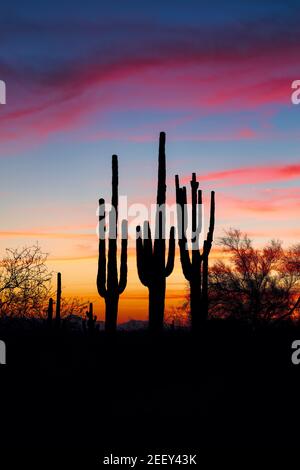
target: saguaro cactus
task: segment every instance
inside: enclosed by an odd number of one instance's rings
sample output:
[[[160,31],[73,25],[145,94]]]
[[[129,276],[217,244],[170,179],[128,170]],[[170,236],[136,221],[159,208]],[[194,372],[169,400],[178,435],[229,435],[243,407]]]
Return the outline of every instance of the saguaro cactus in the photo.
[[[52,325],[53,315],[53,300],[51,297],[49,300],[47,312],[47,325],[50,329]]]
[[[166,198],[166,178],[165,133],[161,131],[159,142],[158,172],[157,202],[155,224],[155,238],[153,242],[149,222],[144,222],[143,230],[139,225],[136,229],[137,234],[136,241],[137,265],[139,277],[143,285],[147,287],[149,291],[149,328],[153,331],[160,331],[163,327],[165,301],[166,279],[172,272],[174,267],[175,245],[174,226],[170,230],[169,249],[167,263],[165,263],[165,247],[166,243],[165,238],[165,216],[166,210],[165,206]]]
[[[61,284],[61,273],[57,273],[57,284],[56,303],[56,314],[55,321],[56,327],[59,327],[61,319],[61,295],[62,291]]]
[[[86,318],[82,320],[83,330],[86,332],[87,329],[88,334],[91,335],[93,334],[95,329],[97,318],[97,316],[93,314],[93,303],[90,303],[89,305],[89,309],[90,310],[86,311]]]
[[[188,221],[187,220],[187,196],[186,187],[180,187],[178,174],[175,176],[176,194],[176,199],[178,210],[178,225],[180,256],[183,273],[190,285],[190,310],[192,327],[193,331],[198,330],[200,324],[206,321],[208,314],[208,259],[212,245],[215,221],[215,195],[214,191],[211,192],[210,213],[210,218],[209,227],[206,240],[203,243],[203,248],[201,254],[199,243],[199,235],[202,228],[202,191],[198,190],[199,184],[196,179],[196,174],[193,172],[191,181],[192,211],[192,249],[191,258],[188,250],[186,233]]]
[[[127,280],[127,245],[128,241],[127,226],[127,220],[122,220],[122,235],[121,248],[120,275],[118,280],[117,257],[117,236],[118,214],[118,156],[112,155],[112,189],[111,210],[109,214],[109,229],[108,252],[106,256],[105,219],[105,203],[104,199],[99,199],[99,219],[100,227],[97,284],[97,288],[100,296],[104,298],[106,307],[105,318],[105,328],[107,332],[115,332],[117,325],[117,318],[119,297],[126,288]]]

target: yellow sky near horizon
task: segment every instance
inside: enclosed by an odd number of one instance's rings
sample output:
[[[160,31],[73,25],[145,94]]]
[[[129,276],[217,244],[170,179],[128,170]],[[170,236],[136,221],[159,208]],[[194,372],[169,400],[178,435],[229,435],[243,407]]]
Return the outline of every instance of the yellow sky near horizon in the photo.
[[[2,257],[6,247],[18,248],[31,245],[38,242],[43,252],[49,253],[47,264],[52,272],[62,272],[62,280],[63,296],[67,298],[77,297],[94,303],[94,310],[99,320],[104,320],[105,309],[104,301],[98,294],[96,286],[98,236],[89,229],[89,233],[76,232],[73,229],[69,231],[51,232],[0,232],[0,249]],[[119,305],[119,323],[132,319],[146,319],[148,311],[148,291],[139,280],[137,272],[134,242],[130,240],[128,251],[128,277],[127,288],[120,298]],[[182,272],[178,250],[177,248],[174,271],[167,280],[166,299],[166,313],[170,312],[172,308],[182,305],[185,299],[187,290],[187,283]],[[215,245],[212,250],[210,257],[211,263],[226,256],[219,247]],[[292,238],[284,239],[289,245],[293,242]],[[55,276],[52,283],[55,289]],[[120,249],[118,249],[118,259],[120,255]],[[217,233],[214,239],[217,240]]]
[[[63,295],[66,297],[77,297],[93,302],[95,314],[97,315],[99,320],[104,320],[104,315],[105,309],[104,300],[99,296],[96,286],[97,264],[97,256],[86,257],[70,259],[49,259],[48,264],[49,268],[57,273],[58,269],[62,274],[62,283]],[[122,322],[131,319],[146,319],[148,312],[148,289],[140,283],[137,272],[135,253],[133,249],[130,249],[128,255],[128,278],[126,290],[120,297],[119,304],[119,321]],[[181,270],[180,265],[176,262],[174,270],[170,277],[167,280],[166,303],[166,312],[174,306],[181,305],[184,301],[186,289],[186,283]]]

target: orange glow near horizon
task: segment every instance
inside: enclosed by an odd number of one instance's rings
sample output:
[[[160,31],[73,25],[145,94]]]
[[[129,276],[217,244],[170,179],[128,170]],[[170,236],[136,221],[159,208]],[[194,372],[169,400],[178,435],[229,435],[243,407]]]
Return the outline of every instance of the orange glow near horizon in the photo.
[[[43,250],[51,253],[47,262],[49,269],[54,272],[62,272],[62,280],[63,296],[67,298],[77,297],[85,301],[93,302],[95,313],[99,320],[104,320],[105,310],[104,300],[99,296],[96,286],[97,264],[97,238],[95,234],[65,233],[45,233],[42,237],[40,232],[0,232],[0,245],[2,253],[7,245],[16,247],[34,244],[36,240],[35,236],[41,239],[40,244]],[[147,319],[148,311],[148,289],[141,284],[137,273],[135,249],[131,240],[128,251],[128,279],[126,291],[120,296],[118,321],[122,323],[131,319]],[[166,315],[175,307],[181,306],[186,298],[187,282],[182,273],[178,248],[176,254],[174,271],[167,280],[166,299]],[[289,245],[295,243],[298,233],[283,228],[277,231],[278,236],[282,235]],[[226,254],[215,244],[210,256],[210,264],[217,260],[226,258]],[[266,238],[272,239],[271,233],[255,231],[247,233],[252,238],[265,241]],[[71,250],[69,246],[72,240],[77,243],[78,239],[82,243]],[[218,229],[215,240],[222,234]],[[55,290],[55,276],[52,283]]]
[[[53,260],[49,259],[48,263],[49,269],[56,272],[59,270],[62,274],[62,282],[63,296],[68,297],[78,297],[94,303],[94,310],[99,320],[104,320],[105,307],[104,300],[99,296],[96,286],[97,262],[97,256],[88,258],[72,259],[59,259]],[[148,290],[140,283],[137,272],[136,265],[135,252],[131,248],[128,255],[128,278],[127,287],[124,293],[120,296],[118,320],[122,322],[132,319],[147,319],[148,311]],[[186,282],[182,274],[178,258],[173,273],[167,280],[166,303],[166,312],[170,311],[173,306],[175,307],[181,305],[184,300],[186,292]]]

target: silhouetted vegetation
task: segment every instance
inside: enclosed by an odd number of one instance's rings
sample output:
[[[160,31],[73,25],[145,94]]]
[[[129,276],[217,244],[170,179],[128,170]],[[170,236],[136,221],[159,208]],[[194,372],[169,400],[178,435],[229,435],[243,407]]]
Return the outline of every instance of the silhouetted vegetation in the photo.
[[[298,319],[300,306],[299,286],[300,280],[300,244],[284,249],[279,241],[273,241],[261,249],[254,248],[252,241],[238,230],[229,230],[220,240],[220,244],[230,257],[228,262],[219,261],[208,269],[208,261],[212,246],[215,224],[215,192],[211,191],[209,228],[201,250],[199,236],[202,230],[202,194],[194,172],[191,181],[191,239],[188,244],[187,235],[188,219],[186,186],[180,187],[179,176],[175,176],[176,198],[178,213],[178,240],[182,270],[189,284],[188,305],[171,309],[167,320],[174,328],[187,325],[187,311],[193,331],[199,331],[209,318],[244,320],[257,326],[259,322],[278,322],[284,319]],[[22,317],[27,318],[38,316],[46,319],[47,326],[51,329],[53,322],[58,329],[62,320],[70,316],[84,316],[82,326],[89,333],[97,329],[97,318],[93,312],[93,305],[86,311],[87,303],[76,298],[66,299],[62,297],[61,273],[57,273],[57,282],[55,295],[51,289],[52,274],[46,266],[47,256],[38,245],[18,249],[7,249],[7,253],[1,262],[0,281],[0,312],[2,317]],[[153,332],[162,330],[164,325],[166,279],[173,271],[175,255],[175,228],[170,228],[168,257],[166,261],[166,174],[165,133],[161,132],[159,139],[158,166],[158,178],[155,221],[155,237],[152,236],[149,220],[136,228],[136,251],[138,275],[142,284],[149,289],[149,329]],[[118,226],[118,157],[112,155],[112,190],[111,209],[108,215],[109,228],[107,249],[106,244],[106,216],[104,199],[99,199],[99,221],[100,225],[97,285],[98,291],[105,301],[105,330],[111,333],[116,331],[119,296],[125,290],[127,282],[127,251],[128,235],[127,220],[122,221],[120,272],[118,277],[117,258]]]
[[[47,254],[42,252],[41,247],[37,244],[32,246],[18,249],[6,249],[6,256],[1,260],[0,279],[0,314],[3,316],[11,316],[24,317],[37,316],[41,315],[44,309],[44,305],[48,298],[51,287],[51,282],[52,274],[49,270],[46,264],[47,258]]]
[[[282,243],[273,240],[261,249],[254,248],[251,240],[236,229],[230,229],[220,240],[220,244],[229,256],[229,262],[218,261],[211,267],[209,278],[210,287],[209,294],[209,306],[210,316],[216,318],[232,318],[249,321],[255,325],[259,322],[276,322],[285,318],[291,318],[300,312],[300,244],[296,245],[286,250],[282,248]]]
[[[165,262],[166,240],[166,216],[165,218],[166,210],[165,206],[166,200],[166,174],[165,133],[161,132],[159,142],[158,169],[158,185],[157,190],[155,226],[155,234],[154,241],[152,241],[151,231],[149,222],[145,220],[143,230],[139,225],[136,229],[137,234],[136,245],[137,267],[140,280],[144,286],[148,287],[149,295],[149,327],[151,331],[156,332],[162,330],[164,322],[165,296],[166,286],[166,278],[172,273],[174,265],[175,249],[175,227],[170,227],[169,250],[167,262]]]
[[[86,318],[83,318],[82,322],[83,330],[84,332],[89,334],[91,336],[97,328],[96,329],[97,316],[93,314],[93,303],[90,303],[89,305],[89,309],[90,310],[86,311]]]
[[[105,218],[105,203],[104,199],[99,199],[99,254],[98,265],[97,286],[99,295],[105,299],[105,328],[108,333],[113,333],[116,331],[117,323],[118,307],[119,297],[126,288],[127,280],[127,244],[128,240],[127,229],[127,221],[122,221],[122,231],[120,273],[120,277],[118,279],[117,258],[117,237],[118,215],[118,160],[116,155],[112,155],[112,195],[111,204],[112,208],[109,214],[109,234],[107,260],[106,259]]]
[[[0,275],[0,321],[1,337],[7,345],[9,367],[1,369],[6,380],[1,388],[1,423],[4,430],[0,444],[20,448],[47,449],[47,458],[60,448],[68,451],[68,465],[72,454],[78,459],[78,447],[88,456],[98,453],[99,443],[109,454],[113,446],[133,446],[135,456],[137,448],[188,449],[188,453],[205,449],[248,448],[298,444],[297,393],[300,385],[299,376],[290,361],[291,344],[299,332],[300,296],[300,244],[284,249],[279,241],[272,241],[261,249],[254,248],[252,241],[238,230],[230,230],[219,240],[228,257],[228,262],[218,261],[208,269],[208,261],[212,246],[215,223],[215,196],[211,191],[209,230],[200,250],[199,232],[202,227],[202,194],[194,172],[191,181],[192,207],[192,225],[191,254],[187,242],[187,192],[176,175],[176,199],[181,211],[178,226],[179,251],[183,273],[189,284],[188,304],[175,308],[164,319],[166,279],[173,271],[175,254],[175,229],[171,226],[167,264],[165,229],[166,175],[165,134],[161,132],[159,144],[157,203],[154,238],[151,234],[149,221],[137,229],[136,251],[139,279],[149,290],[149,332],[162,332],[154,336],[147,331],[122,330],[116,334],[119,296],[125,290],[127,282],[127,221],[122,222],[120,276],[117,267],[118,182],[118,162],[116,154],[112,158],[112,209],[109,214],[108,250],[105,238],[105,200],[99,199],[99,219],[100,225],[97,285],[99,294],[105,301],[105,333],[102,329],[92,305],[77,298],[69,299],[62,296],[62,275],[58,272],[55,293],[51,288],[51,274],[46,267],[46,257],[38,245],[20,250],[7,250],[7,256],[2,260]],[[191,335],[186,326],[189,321],[197,335]],[[165,319],[170,327],[163,330]]]
[[[187,219],[187,193],[185,185],[181,189],[178,174],[175,178],[176,192],[176,201],[179,208],[181,209],[178,215],[178,231],[179,235],[178,240],[180,251],[180,257],[183,273],[190,286],[190,310],[192,330],[196,331],[205,323],[208,317],[208,259],[212,245],[215,222],[215,195],[214,191],[211,192],[210,217],[209,228],[206,239],[203,243],[202,253],[200,250],[199,235],[203,229],[202,224],[202,191],[198,190],[199,184],[196,179],[196,174],[193,172],[191,181],[192,213],[192,235],[191,244],[192,246],[191,257],[189,253],[186,234],[188,222]]]

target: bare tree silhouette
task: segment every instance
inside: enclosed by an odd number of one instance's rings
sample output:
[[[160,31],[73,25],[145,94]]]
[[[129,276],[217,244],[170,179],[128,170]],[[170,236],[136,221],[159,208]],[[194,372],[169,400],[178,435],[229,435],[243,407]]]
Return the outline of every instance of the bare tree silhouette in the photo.
[[[289,317],[299,309],[300,299],[299,293],[300,285],[300,264],[299,260],[300,244],[286,250],[282,248],[281,242],[273,240],[261,249],[254,248],[251,240],[239,230],[231,229],[225,232],[219,243],[230,256],[228,264],[221,261],[216,262],[210,271],[210,316],[224,318],[232,317],[249,321],[254,325],[261,322],[274,322]]]
[[[165,206],[166,200],[166,166],[165,145],[166,135],[161,131],[159,141],[158,172],[157,203],[155,223],[155,237],[153,242],[149,222],[145,220],[143,229],[138,225],[136,229],[136,246],[138,274],[142,284],[148,288],[149,292],[149,329],[154,332],[160,331],[163,327],[165,302],[166,278],[173,272],[175,252],[175,228],[171,227],[170,231],[169,248],[167,263],[165,263],[166,240],[165,239],[166,210]]]
[[[41,247],[37,244],[32,246],[18,249],[6,249],[6,256],[1,260],[0,271],[0,311],[2,315],[9,316],[19,316],[28,317],[40,314],[48,298],[51,286],[52,271],[51,273],[46,264],[48,254],[42,252]]]

